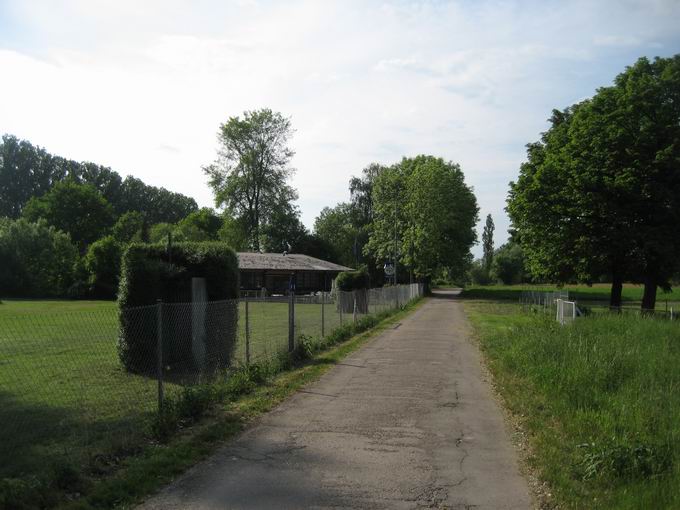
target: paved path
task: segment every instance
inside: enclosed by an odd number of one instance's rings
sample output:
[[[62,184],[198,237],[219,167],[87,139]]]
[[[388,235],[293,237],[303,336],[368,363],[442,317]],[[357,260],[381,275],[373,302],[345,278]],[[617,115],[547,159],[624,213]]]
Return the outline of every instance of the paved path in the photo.
[[[360,508],[391,509],[429,508],[480,509],[524,509],[532,507],[528,487],[518,471],[517,463],[501,413],[482,377],[479,351],[468,339],[468,326],[460,302],[442,297],[430,299],[395,328],[385,332],[309,386],[263,417],[257,424],[143,505],[144,509],[219,509]]]

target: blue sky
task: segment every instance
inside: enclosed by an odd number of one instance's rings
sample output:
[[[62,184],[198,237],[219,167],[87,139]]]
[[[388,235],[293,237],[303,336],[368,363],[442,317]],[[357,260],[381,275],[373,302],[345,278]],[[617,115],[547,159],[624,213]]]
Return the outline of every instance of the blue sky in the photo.
[[[0,133],[13,133],[60,155],[109,165],[121,173],[194,196],[201,205],[212,205],[212,196],[200,168],[214,159],[218,124],[244,111],[268,106],[291,117],[295,130],[294,186],[298,187],[304,223],[310,227],[321,208],[348,199],[347,181],[371,162],[391,163],[419,153],[433,154],[460,163],[479,200],[481,221],[490,212],[497,223],[496,245],[505,239],[508,222],[503,211],[508,182],[515,178],[525,155],[525,144],[538,139],[553,108],[562,108],[590,96],[640,56],[669,56],[680,52],[680,1],[536,1],[395,2],[294,0],[287,2],[234,1],[29,1],[0,0]]]

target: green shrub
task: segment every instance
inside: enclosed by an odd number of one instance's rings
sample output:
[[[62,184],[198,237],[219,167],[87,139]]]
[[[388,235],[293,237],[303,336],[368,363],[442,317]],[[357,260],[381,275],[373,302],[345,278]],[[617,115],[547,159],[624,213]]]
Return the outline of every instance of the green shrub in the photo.
[[[170,251],[162,244],[149,245],[131,244],[123,255],[118,297],[121,325],[118,346],[119,357],[126,369],[133,372],[152,373],[156,368],[157,311],[153,306],[159,299],[166,303],[188,303],[191,299],[191,278],[196,277],[206,278],[208,301],[219,301],[206,307],[206,359],[210,370],[228,366],[236,343],[238,311],[238,263],[235,253],[226,244],[214,242],[200,243],[179,243],[172,246]],[[169,305],[163,307],[163,366],[177,366],[187,370],[196,368],[192,352],[192,340],[191,321],[186,320],[190,305]]]
[[[122,250],[122,245],[112,236],[105,236],[90,245],[83,259],[83,265],[88,274],[88,282],[94,297],[103,298],[114,298],[118,287],[118,281],[120,273],[120,265]]]
[[[32,223],[24,219],[12,220],[0,217],[0,292],[7,296],[26,297],[55,297],[65,295],[72,282],[74,266],[78,258],[77,248],[72,244],[69,235],[55,229],[42,220]]]
[[[351,291],[365,289],[369,287],[369,275],[364,269],[357,271],[348,271],[339,273],[336,279],[337,288],[342,291]]]

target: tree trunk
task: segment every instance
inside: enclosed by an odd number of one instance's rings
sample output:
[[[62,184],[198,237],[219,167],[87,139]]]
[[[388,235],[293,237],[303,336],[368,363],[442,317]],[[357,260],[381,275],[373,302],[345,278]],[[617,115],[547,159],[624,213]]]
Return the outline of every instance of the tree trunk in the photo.
[[[622,293],[623,279],[618,273],[614,273],[612,283],[610,298],[610,310],[615,310],[620,312],[620,309],[622,301]]]
[[[644,282],[644,292],[642,302],[641,309],[643,313],[653,313],[655,308],[657,291],[657,278],[654,276],[646,276]]]

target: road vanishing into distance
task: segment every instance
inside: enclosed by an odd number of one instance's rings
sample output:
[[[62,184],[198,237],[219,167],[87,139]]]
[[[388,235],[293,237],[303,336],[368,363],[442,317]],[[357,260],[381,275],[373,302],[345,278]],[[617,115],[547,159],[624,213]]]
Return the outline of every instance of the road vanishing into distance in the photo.
[[[197,509],[339,509],[344,508],[397,509],[430,508],[471,509],[525,509],[533,507],[526,480],[519,473],[518,462],[503,416],[484,377],[479,350],[469,337],[470,331],[461,303],[454,299],[454,292],[440,292],[391,329],[385,331],[261,419],[226,446],[176,480],[140,507],[146,510]]]

